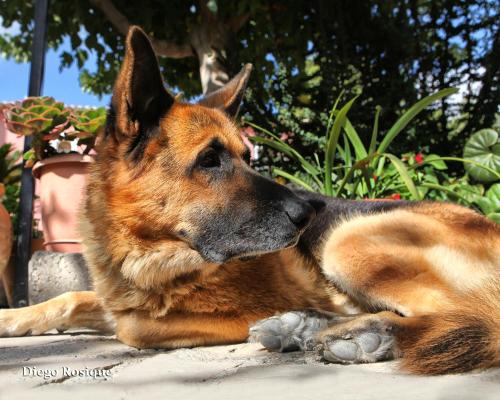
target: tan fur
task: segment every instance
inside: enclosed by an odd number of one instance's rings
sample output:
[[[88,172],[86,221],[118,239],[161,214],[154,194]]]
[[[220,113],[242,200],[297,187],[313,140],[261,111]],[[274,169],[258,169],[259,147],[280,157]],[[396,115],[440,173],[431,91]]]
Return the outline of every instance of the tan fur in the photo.
[[[12,286],[13,274],[12,265],[9,263],[11,256],[13,240],[12,227],[10,217],[6,209],[0,204],[0,292],[3,291],[10,305],[12,298]],[[4,194],[4,186],[0,182],[0,200]]]
[[[323,251],[323,269],[328,278],[351,297],[370,310],[390,310],[402,314],[406,319],[388,312],[356,319],[346,324],[327,329],[322,336],[365,327],[366,319],[386,322],[395,328],[404,368],[417,373],[463,372],[474,368],[500,365],[500,323],[500,227],[475,213],[458,206],[443,204],[423,203],[415,207],[351,219],[334,228],[328,236]],[[462,336],[468,340],[459,341]]]
[[[168,348],[241,342],[247,338],[249,325],[260,319],[291,310],[315,309],[344,314],[359,313],[347,322],[327,329],[320,336],[362,328],[373,323],[384,324],[395,329],[399,354],[403,356],[403,365],[413,372],[429,374],[462,371],[495,365],[499,363],[500,275],[500,228],[496,224],[465,208],[448,204],[421,203],[371,215],[352,216],[334,225],[308,254],[297,246],[243,260],[235,259],[222,264],[208,263],[180,233],[184,231],[194,233],[204,228],[192,222],[196,217],[241,206],[238,200],[248,189],[243,173],[249,169],[240,158],[245,150],[235,125],[220,109],[234,106],[248,77],[248,71],[225,89],[217,92],[205,103],[194,105],[175,102],[161,121],[158,132],[147,142],[141,160],[134,162],[125,155],[140,127],[128,116],[134,60],[129,34],[126,58],[115,87],[113,102],[116,132],[110,132],[101,141],[96,164],[92,167],[81,225],[86,257],[94,283],[94,292],[69,293],[41,304],[18,310],[0,310],[0,336],[19,335],[76,327],[114,330],[121,341],[132,346]],[[189,168],[200,152],[216,137],[232,157],[235,172],[232,180],[213,189],[206,175]],[[461,328],[470,341],[459,340]]]

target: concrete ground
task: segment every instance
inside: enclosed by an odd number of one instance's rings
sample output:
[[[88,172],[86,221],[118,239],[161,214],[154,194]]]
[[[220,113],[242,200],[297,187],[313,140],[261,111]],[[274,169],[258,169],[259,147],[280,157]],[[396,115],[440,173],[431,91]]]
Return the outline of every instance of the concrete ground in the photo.
[[[480,373],[435,377],[419,377],[397,372],[395,362],[353,366],[327,365],[315,359],[313,354],[290,353],[286,354],[269,353],[257,344],[246,344],[165,351],[133,349],[118,342],[112,337],[87,333],[74,334],[49,334],[37,337],[7,338],[0,339],[0,399],[101,399],[162,399],[166,400],[203,398],[204,399],[324,399],[454,399],[500,399],[500,369]],[[79,373],[86,376],[70,376]]]

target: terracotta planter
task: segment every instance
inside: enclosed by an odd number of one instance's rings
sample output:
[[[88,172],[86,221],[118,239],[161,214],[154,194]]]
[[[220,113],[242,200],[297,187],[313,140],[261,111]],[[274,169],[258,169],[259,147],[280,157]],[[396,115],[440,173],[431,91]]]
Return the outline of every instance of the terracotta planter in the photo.
[[[44,239],[42,238],[32,238],[31,243],[31,255],[37,251],[41,251],[45,250],[44,241]]]
[[[44,245],[46,250],[69,253],[81,252],[81,240],[77,232],[78,211],[83,199],[84,190],[87,182],[88,168],[93,159],[91,156],[78,154],[68,154],[53,157],[37,162],[33,168],[34,177],[39,179],[42,229],[45,241]]]

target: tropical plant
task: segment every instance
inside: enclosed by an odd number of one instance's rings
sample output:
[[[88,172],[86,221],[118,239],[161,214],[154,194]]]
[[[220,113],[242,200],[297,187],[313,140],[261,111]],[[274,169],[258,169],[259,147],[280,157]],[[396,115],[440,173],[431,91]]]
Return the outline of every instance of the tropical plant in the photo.
[[[7,126],[14,133],[25,136],[32,136],[32,149],[23,155],[30,167],[36,161],[61,153],[67,153],[72,151],[71,141],[85,146],[84,153],[90,152],[94,145],[97,132],[105,125],[106,113],[104,108],[89,109],[73,108],[66,107],[63,103],[55,100],[51,97],[29,97],[22,101],[17,102],[4,110]]]
[[[464,147],[463,155],[465,159],[474,161],[481,164],[481,166],[470,163],[465,164],[466,171],[475,179],[480,182],[490,183],[498,180],[498,174],[493,173],[486,169],[481,167],[485,165],[496,172],[500,171],[500,136],[498,130],[492,128],[488,129],[483,129],[475,133],[469,138]]]
[[[474,204],[476,204],[485,215],[500,224],[500,183],[496,183],[491,186],[486,192],[484,196],[477,196],[474,200]]]
[[[364,143],[369,141],[370,114],[364,111],[382,104],[381,127],[384,132],[399,116],[394,112],[402,101],[408,105],[442,87],[463,85],[464,91],[422,114],[391,146],[392,152],[401,153],[417,148],[432,153],[460,155],[465,139],[476,130],[493,124],[500,100],[498,61],[500,57],[499,0],[369,0],[304,0],[282,1],[254,0],[145,0],[141,1],[107,0],[51,0],[49,6],[47,44],[58,55],[60,68],[77,68],[80,72],[80,84],[84,90],[103,95],[110,94],[123,56],[124,38],[129,25],[139,25],[151,36],[166,80],[174,89],[180,88],[188,98],[199,95],[203,85],[206,91],[221,84],[248,61],[255,64],[244,109],[257,124],[281,132],[290,130],[286,125],[291,119],[279,121],[281,110],[288,110],[305,134],[324,131],[323,119],[308,117],[313,110],[328,110],[342,87],[350,98],[363,89],[363,107],[353,108],[349,113]],[[30,61],[33,39],[34,1],[2,0],[0,4],[0,23],[4,28],[0,37],[0,53],[17,61]],[[308,137],[297,131],[294,140],[304,156],[309,156]],[[278,79],[282,69],[286,72],[287,86],[285,99]],[[68,4],[72,5],[68,18]]]
[[[494,166],[473,158],[442,157],[434,154],[405,154],[400,157],[388,152],[388,148],[395,139],[421,111],[436,101],[456,92],[456,89],[448,88],[422,99],[408,109],[380,139],[379,124],[380,107],[376,109],[369,146],[364,145],[352,123],[348,120],[347,113],[357,98],[352,99],[339,109],[340,95],[331,110],[326,137],[326,144],[323,148],[321,154],[315,153],[314,160],[309,160],[274,133],[250,122],[246,123],[262,132],[266,135],[251,137],[254,142],[265,145],[283,154],[301,167],[293,173],[277,167],[272,168],[272,175],[283,178],[310,191],[317,191],[326,195],[347,198],[371,198],[392,197],[419,200],[424,198],[439,199],[442,194],[468,205],[474,204],[485,193],[481,185],[475,187],[463,182],[453,182],[454,179],[445,173],[448,167],[446,162],[462,162],[488,172],[492,178],[500,179],[500,170]]]

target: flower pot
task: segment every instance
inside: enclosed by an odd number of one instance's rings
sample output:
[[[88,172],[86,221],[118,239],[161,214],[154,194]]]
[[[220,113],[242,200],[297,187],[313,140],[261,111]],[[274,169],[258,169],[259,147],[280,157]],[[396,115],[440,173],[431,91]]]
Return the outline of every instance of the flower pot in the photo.
[[[86,186],[89,166],[93,161],[92,156],[77,154],[66,154],[45,159],[36,163],[33,168],[34,177],[39,179],[42,229],[45,241],[44,245],[46,250],[69,253],[81,252],[81,240],[77,231],[78,221],[78,212],[83,199],[84,191]]]
[[[43,251],[45,250],[44,239],[42,238],[32,238],[31,243],[31,255],[32,255],[37,251]]]

